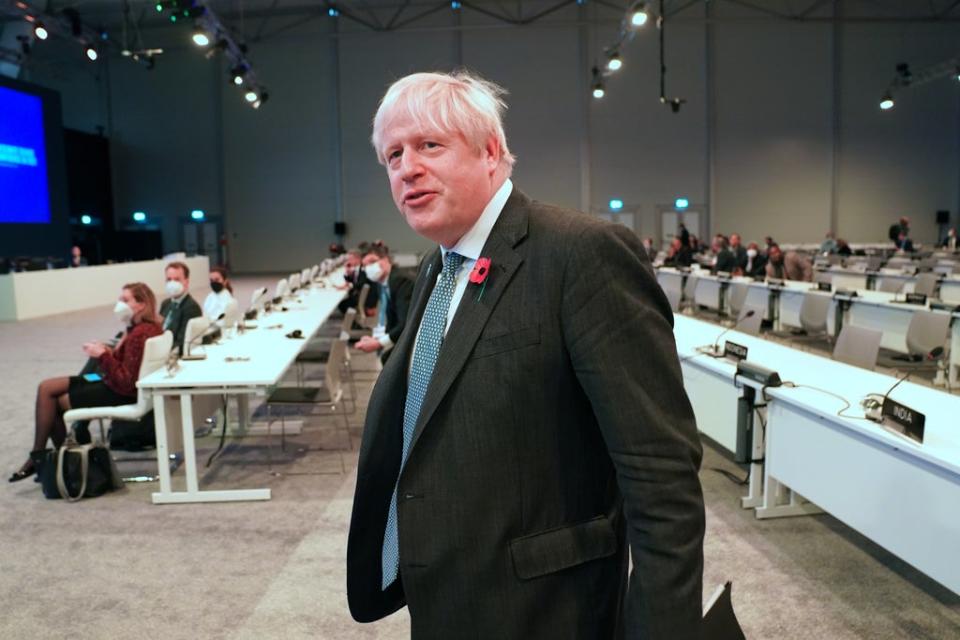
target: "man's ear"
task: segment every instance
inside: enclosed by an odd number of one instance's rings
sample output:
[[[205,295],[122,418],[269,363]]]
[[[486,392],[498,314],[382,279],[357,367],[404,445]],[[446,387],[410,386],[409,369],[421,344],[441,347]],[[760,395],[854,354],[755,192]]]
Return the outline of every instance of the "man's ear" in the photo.
[[[489,136],[484,147],[484,156],[488,165],[488,169],[492,172],[499,166],[502,155],[502,151],[498,139],[494,136]]]

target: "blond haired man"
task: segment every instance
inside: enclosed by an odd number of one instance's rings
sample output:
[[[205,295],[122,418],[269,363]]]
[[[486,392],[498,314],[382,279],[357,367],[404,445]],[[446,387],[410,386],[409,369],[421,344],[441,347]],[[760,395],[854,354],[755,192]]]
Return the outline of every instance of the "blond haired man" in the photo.
[[[415,74],[399,80],[386,93],[374,120],[373,145],[387,172],[394,201],[410,227],[440,246],[421,263],[406,326],[375,386],[366,416],[348,549],[348,597],[354,618],[372,622],[408,605],[414,638],[588,639],[593,638],[697,638],[701,611],[703,504],[697,472],[701,455],[693,414],[683,389],[671,327],[672,316],[640,241],[626,229],[531,200],[509,180],[514,162],[502,127],[503,90],[487,81],[462,74]],[[628,548],[635,568],[627,586]]]

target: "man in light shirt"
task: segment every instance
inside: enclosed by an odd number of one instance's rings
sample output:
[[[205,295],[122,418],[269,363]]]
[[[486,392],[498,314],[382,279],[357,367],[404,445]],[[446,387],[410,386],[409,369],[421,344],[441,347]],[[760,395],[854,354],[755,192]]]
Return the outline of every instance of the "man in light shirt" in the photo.
[[[408,606],[414,640],[438,638],[610,638],[691,640],[699,637],[702,590],[704,511],[698,472],[701,453],[694,417],[682,384],[669,307],[638,237],[624,227],[531,200],[509,180],[514,162],[502,127],[503,89],[472,75],[429,73],[402,77],[385,94],[374,121],[373,146],[386,171],[395,203],[411,229],[439,245],[422,260],[406,325],[377,381],[366,414],[347,555],[348,599],[353,618],[368,623]],[[628,585],[628,549],[634,561]]]
[[[378,321],[372,336],[364,336],[354,345],[358,350],[369,352],[383,350],[383,361],[385,362],[390,351],[402,333],[405,326],[414,284],[414,276],[405,270],[393,267],[388,248],[383,244],[373,247],[363,259],[363,269],[368,279],[378,285],[377,292],[379,297],[376,309]]]

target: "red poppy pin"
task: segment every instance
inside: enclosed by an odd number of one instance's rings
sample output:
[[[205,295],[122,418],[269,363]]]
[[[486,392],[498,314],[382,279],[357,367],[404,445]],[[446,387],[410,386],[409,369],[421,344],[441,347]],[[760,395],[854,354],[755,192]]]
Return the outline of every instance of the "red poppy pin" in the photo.
[[[487,278],[490,270],[491,260],[486,257],[480,257],[477,260],[469,276],[469,283],[482,285],[477,299],[478,303],[481,299],[485,288]]]

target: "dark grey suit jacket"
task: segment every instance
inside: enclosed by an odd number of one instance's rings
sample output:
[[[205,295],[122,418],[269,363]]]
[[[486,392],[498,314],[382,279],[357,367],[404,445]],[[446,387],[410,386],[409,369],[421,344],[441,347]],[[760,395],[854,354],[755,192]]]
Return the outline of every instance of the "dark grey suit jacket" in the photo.
[[[533,202],[514,190],[482,251],[492,262],[486,286],[468,285],[441,349],[399,484],[400,580],[381,592],[381,549],[388,507],[400,466],[403,409],[410,351],[441,262],[439,250],[424,260],[413,295],[408,325],[374,388],[366,417],[348,547],[348,599],[354,619],[372,622],[408,605],[414,638],[483,639],[697,638],[701,614],[703,505],[698,473],[701,451],[691,408],[684,391],[672,331],[672,315],[638,238],[628,230],[591,217]],[[634,570],[627,586],[627,548],[633,553]]]
[[[170,298],[164,299],[161,304],[159,313],[164,319],[164,328],[170,330],[174,337],[173,346],[178,353],[182,353],[187,323],[191,319],[202,315],[202,309],[189,293],[181,301],[179,307],[171,309],[174,301]],[[168,313],[172,313],[169,324],[166,321]]]

